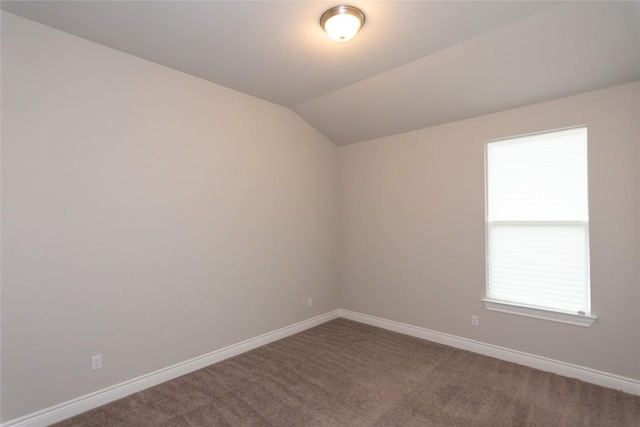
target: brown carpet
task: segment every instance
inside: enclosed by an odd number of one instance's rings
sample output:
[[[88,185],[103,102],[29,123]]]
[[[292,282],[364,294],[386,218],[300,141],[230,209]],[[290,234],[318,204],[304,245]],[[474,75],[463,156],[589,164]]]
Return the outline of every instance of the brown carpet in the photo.
[[[60,427],[86,426],[423,426],[640,426],[640,397],[399,334],[338,318],[324,324],[87,412],[55,425]]]

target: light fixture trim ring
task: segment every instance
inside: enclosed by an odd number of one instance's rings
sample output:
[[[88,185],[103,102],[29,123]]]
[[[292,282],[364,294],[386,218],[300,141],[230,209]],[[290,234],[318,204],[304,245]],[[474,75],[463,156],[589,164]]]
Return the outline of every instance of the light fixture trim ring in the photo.
[[[348,14],[354,16],[360,20],[360,29],[364,24],[365,20],[365,16],[363,12],[359,9],[353,6],[345,5],[339,5],[329,9],[323,13],[320,19],[321,28],[325,29],[325,23],[331,18],[338,15]]]

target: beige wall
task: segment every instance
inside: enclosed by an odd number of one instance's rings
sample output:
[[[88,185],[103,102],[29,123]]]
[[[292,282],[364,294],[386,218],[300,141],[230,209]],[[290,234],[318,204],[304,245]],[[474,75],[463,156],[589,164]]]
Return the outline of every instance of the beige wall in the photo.
[[[639,229],[640,109],[640,84],[634,83],[385,138],[339,148],[340,191],[339,195],[341,246],[340,252],[341,302],[343,308],[625,376],[640,380]],[[588,125],[592,311],[600,318],[592,327],[586,328],[487,311],[480,302],[485,293],[484,268],[484,158],[483,145],[485,140],[584,124]],[[472,313],[480,317],[479,328],[469,325]]]
[[[337,147],[287,109],[251,97],[2,12],[2,418],[3,422],[338,308],[337,273]],[[104,369],[90,371],[90,355],[103,354]],[[315,298],[313,307],[307,307],[308,296]]]

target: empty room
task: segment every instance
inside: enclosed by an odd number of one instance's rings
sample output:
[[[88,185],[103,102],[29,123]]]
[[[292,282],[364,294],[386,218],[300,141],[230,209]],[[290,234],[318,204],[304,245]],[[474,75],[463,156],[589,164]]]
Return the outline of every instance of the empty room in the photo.
[[[1,1],[0,427],[87,426],[640,426],[640,1],[352,1]]]

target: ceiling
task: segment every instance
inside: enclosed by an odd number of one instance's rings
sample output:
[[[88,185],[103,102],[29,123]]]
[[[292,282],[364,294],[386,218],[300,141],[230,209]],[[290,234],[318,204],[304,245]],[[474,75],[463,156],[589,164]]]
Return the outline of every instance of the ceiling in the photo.
[[[292,109],[336,144],[342,145],[386,136],[640,79],[640,2],[442,1],[348,1],[366,14],[366,24],[355,39],[342,45],[329,40],[318,24],[323,11],[340,3],[329,1],[2,1],[2,9],[93,41]]]

